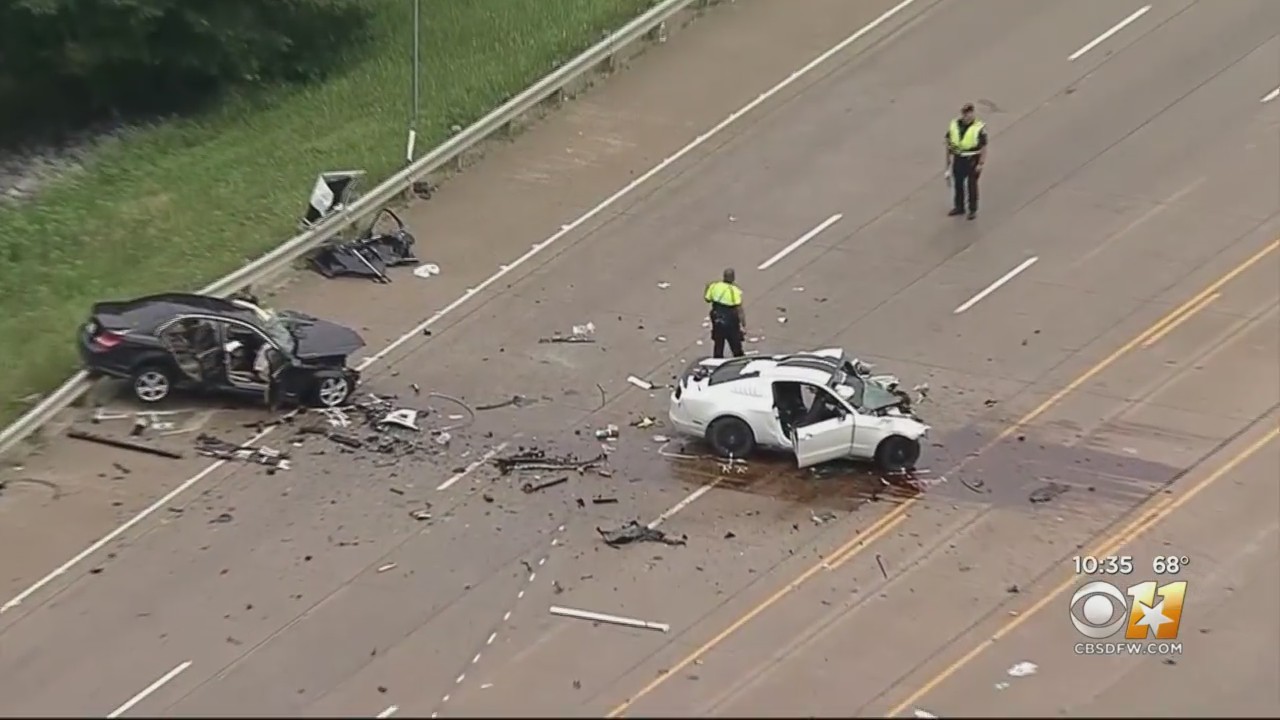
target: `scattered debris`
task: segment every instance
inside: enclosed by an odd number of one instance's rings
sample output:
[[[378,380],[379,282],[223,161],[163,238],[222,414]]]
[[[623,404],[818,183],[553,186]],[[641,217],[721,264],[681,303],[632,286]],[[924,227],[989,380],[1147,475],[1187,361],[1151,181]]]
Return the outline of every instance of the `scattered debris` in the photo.
[[[409,408],[402,408],[391,411],[377,420],[377,426],[393,425],[417,432],[419,428],[417,424],[418,410]]]
[[[884,579],[887,580],[889,579],[881,554],[877,553],[875,556],[876,561]]]
[[[1065,484],[1049,481],[1046,485],[1035,489],[1030,494],[1028,498],[1031,503],[1043,503],[1052,501],[1070,490],[1070,486]]]
[[[522,492],[528,494],[541,491],[549,488],[563,484],[568,482],[569,478],[567,475],[556,479],[535,484],[526,482],[521,487]]]
[[[579,460],[572,456],[557,457],[549,456],[542,450],[526,450],[522,448],[517,453],[507,456],[494,458],[493,462],[498,468],[501,474],[507,474],[514,470],[528,471],[535,470],[553,471],[558,470],[570,470],[582,473],[589,469],[593,469],[607,460],[607,456],[604,452],[593,458],[586,460]]]
[[[598,623],[604,623],[637,628],[654,630],[665,633],[670,630],[670,625],[661,623],[570,608],[553,606],[548,610],[551,614],[559,616],[586,620]]]
[[[439,275],[441,271],[439,266],[433,263],[426,263],[421,265],[420,265],[413,270],[413,275],[418,278],[427,279],[436,275]]]
[[[383,573],[391,570],[397,567],[397,564],[393,562],[385,564],[377,568],[377,573]]]
[[[274,469],[289,470],[290,466],[288,453],[279,451],[263,446],[237,445],[203,432],[196,438],[196,452],[201,455],[222,460],[235,460],[255,463]]]
[[[600,402],[599,409],[603,409],[607,403],[607,394],[604,388],[600,383],[596,383],[596,388],[598,389],[600,397]]]
[[[234,518],[232,514],[225,512],[215,517],[209,521],[212,524],[223,524],[232,522]]]
[[[1002,681],[994,684],[994,690],[1001,691],[1008,688],[1010,684],[1007,682]]]
[[[592,503],[597,505],[602,504],[614,504],[618,503],[618,499],[614,497],[607,497],[597,496],[592,499]]]
[[[1020,587],[1016,584],[1012,584],[1005,589],[1008,594],[1017,594],[1021,592]]]
[[[618,436],[619,430],[617,426],[609,423],[605,428],[595,430],[595,438],[602,440],[616,439]]]
[[[656,284],[659,289],[667,289],[672,285],[668,282],[663,281]]]
[[[1170,666],[1173,666],[1177,664],[1176,660],[1172,658],[1166,658],[1162,660],[1162,664]]]
[[[595,331],[594,323],[590,322],[583,325],[574,325],[568,335],[564,335],[558,332],[554,333],[552,336],[539,339],[539,343],[594,343],[595,341],[593,336]]]
[[[982,479],[978,479],[971,481],[965,479],[961,479],[961,484],[965,486],[968,490],[981,494],[989,492],[985,487],[985,483]]]
[[[626,380],[632,385],[644,390],[651,390],[656,389],[657,386],[650,382],[633,375],[629,375]]]
[[[655,443],[664,444],[670,442],[670,437],[663,435],[659,434],[654,436],[650,439]]]
[[[508,400],[491,404],[479,405],[474,408],[477,411],[482,411],[493,410],[513,406],[518,408],[529,404],[526,398],[518,394],[513,396]]]
[[[937,715],[921,709],[916,708],[918,709],[914,709],[914,716],[917,718],[938,718]]]
[[[597,527],[596,529],[605,543],[611,547],[617,547],[637,542],[654,542],[674,546],[680,546],[687,545],[687,536],[682,536],[678,539],[669,537],[663,531],[643,525],[633,519],[620,528],[607,531]]]
[[[635,420],[630,423],[630,426],[639,429],[646,429],[657,424],[657,422],[654,418],[647,416],[643,416]]]
[[[431,512],[423,509],[410,511],[410,517],[418,521],[426,521],[432,518]]]
[[[391,282],[386,272],[387,268],[419,263],[413,252],[413,247],[416,241],[403,222],[393,211],[384,208],[383,212],[392,218],[396,226],[390,233],[374,233],[380,214],[363,234],[352,240],[327,243],[311,253],[308,260],[312,268],[324,277],[353,276],[369,278],[381,282]]]
[[[1028,661],[1022,661],[1015,664],[1008,669],[1007,674],[1012,677],[1026,677],[1035,674],[1039,668],[1035,663]]]
[[[811,521],[815,524],[820,525],[834,520],[838,517],[835,512],[825,511],[821,513],[814,513],[811,509],[810,511]]]
[[[180,453],[127,441],[119,440],[77,430],[69,430],[65,435],[70,438],[125,450],[172,459],[182,459],[184,455]]]

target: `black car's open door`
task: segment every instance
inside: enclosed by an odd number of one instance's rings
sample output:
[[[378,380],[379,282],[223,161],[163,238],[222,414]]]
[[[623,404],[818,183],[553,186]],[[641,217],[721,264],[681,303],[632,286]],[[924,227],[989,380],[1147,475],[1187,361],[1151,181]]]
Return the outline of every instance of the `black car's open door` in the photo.
[[[274,410],[286,405],[300,404],[307,390],[307,382],[308,374],[291,358],[274,346],[266,351],[270,372],[270,379],[266,392],[267,405]]]

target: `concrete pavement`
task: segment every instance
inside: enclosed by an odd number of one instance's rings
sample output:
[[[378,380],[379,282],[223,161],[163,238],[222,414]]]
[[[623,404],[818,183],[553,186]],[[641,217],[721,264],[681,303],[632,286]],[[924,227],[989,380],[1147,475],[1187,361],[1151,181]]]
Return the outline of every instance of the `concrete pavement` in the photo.
[[[680,714],[883,712],[912,690],[1012,594],[1061,572],[1070,549],[1117,525],[1136,506],[1274,417],[1277,283],[1280,189],[1275,106],[1258,102],[1276,81],[1278,8],[1265,2],[1163,2],[1074,61],[1067,57],[1132,12],[1111,3],[961,3],[919,1],[435,324],[429,337],[416,332],[372,370],[371,389],[405,394],[410,382],[482,403],[520,393],[539,399],[530,407],[482,412],[446,457],[386,468],[359,454],[305,454],[288,474],[225,467],[0,618],[0,693],[7,714],[106,714],[136,696],[135,713],[181,715]],[[616,188],[891,6],[812,1],[807,14],[761,2],[731,5],[462,176],[410,216],[445,275],[383,287],[302,279],[280,302],[364,327],[375,349],[403,334]],[[696,294],[727,260],[738,267],[759,349],[839,343],[912,381],[930,380],[938,444],[925,457],[937,485],[922,494],[884,492],[872,503],[855,478],[788,479],[785,467],[758,460],[743,477],[662,458],[645,432],[624,429],[638,414],[663,415],[665,397],[628,387],[627,373],[663,379],[706,351]],[[624,426],[610,478],[586,476],[536,495],[482,468],[441,492],[437,484],[500,443],[545,444],[586,455],[598,450],[588,431],[608,421]],[[969,97],[981,102],[994,139],[981,216],[973,223],[946,218],[938,141],[946,118]],[[603,548],[593,529],[678,508],[662,528],[688,535],[688,547]],[[671,623],[669,635],[548,617],[550,603]],[[160,463],[129,475],[134,510],[198,469]],[[76,552],[62,547],[3,564],[13,594]],[[963,682],[950,695],[920,699],[934,712],[1006,712]],[[81,546],[110,527],[103,499],[77,492],[74,503],[85,508]],[[591,319],[598,327],[594,346],[539,345],[537,339]],[[835,212],[842,220],[762,271],[753,269]],[[1048,478],[1073,489],[1044,507],[1026,500]],[[1263,533],[1276,516],[1257,500],[1239,531]],[[962,313],[954,311],[1029,257],[1037,261]],[[27,522],[61,528],[64,501],[47,501]],[[1118,684],[1082,713],[1129,707]],[[1077,701],[1035,692],[1038,713]],[[214,424],[229,433],[246,419],[238,412]],[[836,520],[814,523],[811,512],[832,508]],[[408,517],[430,501],[429,525]]]

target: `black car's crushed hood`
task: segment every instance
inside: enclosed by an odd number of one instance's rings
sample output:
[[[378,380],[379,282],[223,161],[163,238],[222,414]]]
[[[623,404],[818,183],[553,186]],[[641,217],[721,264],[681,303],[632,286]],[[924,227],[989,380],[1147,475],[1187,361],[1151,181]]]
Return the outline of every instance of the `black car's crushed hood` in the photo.
[[[329,357],[346,357],[365,346],[365,341],[356,331],[335,323],[296,313],[282,314],[280,319],[287,325],[296,343],[294,353],[297,358],[307,360]]]

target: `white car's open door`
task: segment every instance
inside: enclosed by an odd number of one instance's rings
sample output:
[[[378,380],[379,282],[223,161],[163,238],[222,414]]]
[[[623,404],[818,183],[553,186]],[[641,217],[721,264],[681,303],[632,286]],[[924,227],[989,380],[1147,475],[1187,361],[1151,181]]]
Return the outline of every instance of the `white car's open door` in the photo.
[[[794,429],[792,434],[793,448],[799,468],[806,468],[850,455],[854,439],[855,419],[854,415],[845,415],[842,417],[829,419]]]

